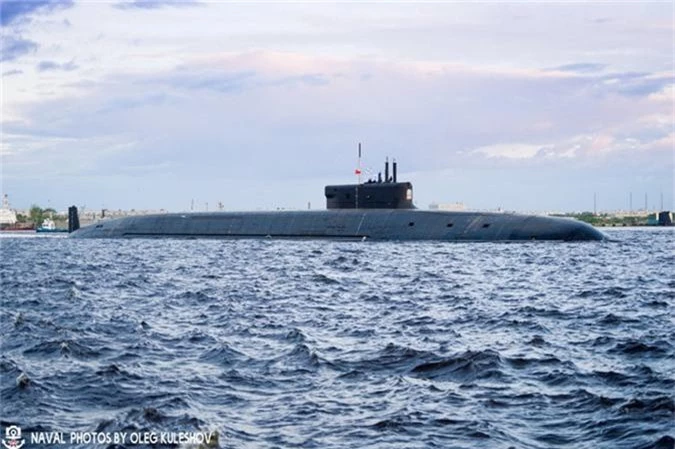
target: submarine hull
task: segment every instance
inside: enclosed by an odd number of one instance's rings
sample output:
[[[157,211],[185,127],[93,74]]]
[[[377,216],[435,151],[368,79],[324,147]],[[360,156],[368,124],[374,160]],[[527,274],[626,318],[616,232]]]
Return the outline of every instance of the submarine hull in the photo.
[[[127,217],[102,221],[79,229],[70,235],[74,238],[246,238],[310,238],[396,240],[483,241],[559,240],[566,241],[603,240],[605,236],[590,225],[572,219],[501,213],[456,212],[391,209],[343,209],[339,210],[309,211],[181,213]]]

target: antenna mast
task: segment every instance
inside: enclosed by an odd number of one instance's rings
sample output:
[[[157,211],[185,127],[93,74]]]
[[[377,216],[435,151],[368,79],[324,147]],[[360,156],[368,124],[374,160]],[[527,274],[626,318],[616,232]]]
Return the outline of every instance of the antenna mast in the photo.
[[[357,185],[355,189],[355,208],[359,209],[358,208],[359,204],[358,203],[358,190],[359,186],[361,183],[361,144],[359,141],[358,146],[358,151],[357,168],[355,169],[355,173],[357,176]]]
[[[357,167],[355,170],[355,174],[357,175],[358,183],[359,185],[361,182],[361,172],[362,174],[361,167],[361,155],[362,157],[361,148],[361,143],[358,143],[358,150]]]

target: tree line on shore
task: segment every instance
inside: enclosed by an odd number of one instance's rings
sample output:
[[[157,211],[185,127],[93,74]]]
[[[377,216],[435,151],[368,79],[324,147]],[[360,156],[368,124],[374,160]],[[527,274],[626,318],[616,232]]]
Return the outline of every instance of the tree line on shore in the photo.
[[[596,214],[592,212],[581,212],[583,213],[567,214],[556,214],[556,216],[560,216],[571,217],[590,224],[594,226],[606,227],[627,226],[645,226],[649,224],[648,220],[648,216],[619,216],[607,213],[602,213]]]
[[[36,226],[40,226],[46,218],[50,218],[57,223],[67,221],[67,216],[63,214],[59,214],[54,208],[43,208],[34,204],[29,210],[27,215],[19,213],[16,214],[18,224],[19,223],[32,223]]]

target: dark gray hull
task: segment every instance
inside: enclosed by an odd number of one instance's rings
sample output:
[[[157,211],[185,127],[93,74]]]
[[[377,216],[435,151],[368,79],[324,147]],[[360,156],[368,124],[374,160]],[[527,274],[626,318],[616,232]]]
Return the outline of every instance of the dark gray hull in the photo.
[[[188,213],[152,215],[107,220],[79,229],[70,235],[74,238],[309,238],[348,239],[473,241],[561,240],[566,241],[591,240],[604,240],[604,235],[588,224],[571,219],[499,213],[455,212],[411,210],[390,210],[347,209],[343,210],[308,211]]]

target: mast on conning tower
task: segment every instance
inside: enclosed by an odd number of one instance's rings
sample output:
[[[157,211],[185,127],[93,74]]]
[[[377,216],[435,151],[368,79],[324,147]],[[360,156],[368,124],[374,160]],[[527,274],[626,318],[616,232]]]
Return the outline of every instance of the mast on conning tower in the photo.
[[[358,184],[362,183],[361,182],[361,172],[362,174],[361,167],[361,154],[362,156],[361,149],[361,144],[359,141],[358,145],[358,149],[357,168],[355,169],[355,173],[357,176]]]
[[[355,190],[355,208],[358,209],[359,207],[358,194],[358,190],[359,186],[361,183],[361,144],[359,141],[358,146],[358,154],[357,167],[355,171],[355,172],[357,176],[357,184]]]

